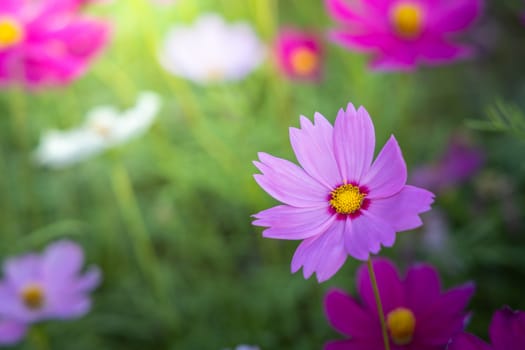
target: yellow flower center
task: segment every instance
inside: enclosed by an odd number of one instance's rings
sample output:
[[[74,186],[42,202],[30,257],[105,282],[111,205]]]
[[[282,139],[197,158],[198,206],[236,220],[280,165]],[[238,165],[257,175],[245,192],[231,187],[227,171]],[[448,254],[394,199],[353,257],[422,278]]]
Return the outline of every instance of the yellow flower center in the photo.
[[[397,345],[405,345],[411,342],[414,333],[416,320],[414,315],[411,310],[407,309],[408,308],[399,307],[388,313],[387,318],[387,324],[389,332],[393,342]]]
[[[23,38],[24,34],[23,29],[19,22],[9,17],[0,17],[0,49],[12,46],[18,44]]]
[[[23,288],[21,295],[22,300],[25,306],[31,310],[35,310],[39,309],[43,306],[44,302],[44,292],[42,288],[39,284],[32,283]]]
[[[221,68],[213,67],[215,68],[210,68],[206,73],[206,77],[207,81],[212,82],[218,82],[224,79],[225,77],[225,73]]]
[[[400,3],[393,8],[391,19],[396,32],[403,38],[412,39],[417,37],[421,33],[423,24],[423,12],[420,6],[412,3]]]
[[[345,184],[338,187],[331,192],[330,204],[335,211],[340,214],[351,214],[362,208],[361,207],[364,199],[367,193],[361,193],[358,187],[350,184]]]
[[[290,63],[295,73],[299,75],[306,75],[310,74],[316,70],[318,66],[319,62],[319,58],[317,54],[311,50],[307,48],[299,48],[291,52]]]

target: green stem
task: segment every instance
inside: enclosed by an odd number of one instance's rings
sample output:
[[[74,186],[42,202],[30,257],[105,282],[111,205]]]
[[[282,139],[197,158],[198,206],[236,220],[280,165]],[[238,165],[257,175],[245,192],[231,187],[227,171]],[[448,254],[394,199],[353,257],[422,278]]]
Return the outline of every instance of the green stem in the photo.
[[[33,349],[42,350],[49,350],[50,346],[49,339],[46,332],[43,327],[44,326],[38,325],[34,325],[31,329],[29,333],[29,341],[31,344]]]
[[[377,282],[375,274],[370,256],[367,262],[370,277],[375,299],[376,302],[380,320],[385,349],[386,350],[390,350],[390,346],[388,332],[381,301]]]

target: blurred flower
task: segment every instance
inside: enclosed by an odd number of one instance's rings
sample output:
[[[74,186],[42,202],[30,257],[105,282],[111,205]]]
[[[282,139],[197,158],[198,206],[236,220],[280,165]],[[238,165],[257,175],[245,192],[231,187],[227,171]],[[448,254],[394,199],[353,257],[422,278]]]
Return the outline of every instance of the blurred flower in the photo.
[[[320,42],[315,35],[293,29],[285,29],[278,36],[275,47],[278,65],[283,74],[290,78],[312,80],[319,80],[321,73],[322,51]]]
[[[164,68],[175,75],[180,76],[201,84],[208,84],[216,82],[240,80],[250,73],[261,64],[265,55],[265,49],[251,27],[246,23],[240,22],[229,25],[219,15],[208,14],[200,17],[191,27],[177,26],[169,31],[160,54],[160,62]]]
[[[512,311],[510,308],[506,307],[495,312],[490,325],[489,332],[492,345],[486,343],[473,335],[467,333],[463,333],[454,338],[451,344],[449,345],[448,350],[521,350],[525,349],[525,311]]]
[[[25,323],[20,322],[0,317],[0,345],[11,345],[16,343],[23,339],[27,331],[27,327]]]
[[[444,349],[451,338],[463,330],[467,315],[464,310],[474,291],[474,284],[468,283],[442,293],[439,278],[435,269],[429,265],[418,265],[410,268],[404,280],[400,279],[395,267],[388,259],[374,259],[373,264],[377,279],[392,349],[399,350],[429,350]],[[338,331],[351,339],[331,341],[325,345],[324,350],[354,349],[359,350],[384,350],[381,327],[371,283],[366,266],[361,266],[357,275],[357,287],[362,303],[360,303],[342,291],[338,290],[330,290],[325,297],[325,311],[330,324]]]
[[[160,98],[155,92],[142,92],[139,96],[136,106],[121,113],[112,106],[104,106],[96,107],[88,113],[86,122],[81,127],[65,131],[50,130],[45,133],[38,148],[35,152],[35,157],[38,163],[48,166],[58,168],[77,163],[101,152],[106,149],[122,143],[145,132],[150,126],[158,113],[161,103]]]
[[[335,30],[330,35],[332,40],[352,50],[374,54],[374,58],[371,64],[372,68],[382,70],[414,70],[419,63],[434,65],[447,63],[452,61],[471,57],[474,53],[471,47],[458,44],[452,40],[454,36],[465,30],[480,16],[483,0],[457,0],[437,1],[415,0],[358,0],[350,2],[343,0],[325,0],[330,15],[340,22],[346,27],[342,30]]]
[[[0,284],[0,314],[10,320],[14,320],[25,323],[30,323],[50,319],[69,319],[81,317],[89,311],[91,306],[89,294],[100,282],[100,270],[96,267],[92,267],[86,272],[81,275],[84,259],[82,248],[74,242],[63,240],[49,245],[42,254],[29,253],[18,257],[8,259],[4,264],[3,271],[4,277]]]
[[[382,245],[391,247],[394,243],[397,232],[412,229],[422,225],[418,214],[430,210],[433,194],[423,189],[406,185],[407,173],[406,165],[396,139],[392,136],[372,164],[375,144],[374,126],[366,110],[362,106],[356,111],[353,105],[349,104],[347,110],[339,110],[334,127],[319,113],[315,113],[315,125],[305,117],[301,117],[301,129],[290,128],[290,140],[296,156],[302,168],[286,160],[261,152],[255,164],[262,174],[254,175],[256,182],[270,195],[285,204],[274,207],[254,215],[254,225],[268,227],[263,233],[264,237],[280,239],[304,239],[295,252],[292,262],[292,273],[303,267],[304,278],[310,277],[315,271],[320,282],[328,279],[343,265],[348,255],[360,260],[367,260],[371,253],[378,253]]]
[[[241,344],[236,347],[235,346],[235,350],[259,350],[261,349],[257,346]]]
[[[108,26],[102,22],[79,16],[78,12],[85,1],[77,0],[42,0],[37,2],[26,0],[1,0],[0,5],[0,84],[6,85],[16,82],[21,82],[30,87],[39,87],[43,85],[58,84],[66,84],[83,74],[92,58],[99,53],[108,40]]]
[[[416,185],[429,188],[435,191],[439,192],[454,186],[468,179],[478,172],[482,166],[484,161],[484,154],[481,149],[471,146],[463,138],[455,137],[450,142],[448,148],[445,153],[437,163],[419,167],[415,169],[411,177],[413,183]]]

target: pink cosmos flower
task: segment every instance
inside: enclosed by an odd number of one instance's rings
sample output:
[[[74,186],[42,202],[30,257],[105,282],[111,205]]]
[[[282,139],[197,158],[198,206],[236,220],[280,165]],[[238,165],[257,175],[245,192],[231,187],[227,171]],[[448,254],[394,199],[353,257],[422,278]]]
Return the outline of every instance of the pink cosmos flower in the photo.
[[[349,104],[346,111],[340,109],[333,127],[320,113],[315,114],[315,124],[302,116],[300,129],[290,128],[290,140],[296,156],[302,168],[289,161],[259,152],[259,161],[253,163],[263,173],[254,175],[255,180],[268,193],[283,204],[255,214],[254,225],[268,227],[263,233],[264,237],[280,239],[303,239],[292,259],[292,273],[303,267],[304,278],[310,277],[315,271],[319,282],[327,280],[343,265],[348,255],[360,260],[367,260],[370,253],[377,254],[382,245],[390,247],[394,244],[396,232],[412,229],[422,225],[418,214],[429,210],[433,199],[433,194],[423,189],[406,185],[407,173],[406,165],[396,139],[392,135],[373,163],[375,143],[374,127],[366,110],[362,106],[356,111],[353,105]]]
[[[444,349],[451,338],[463,330],[467,315],[464,310],[475,290],[471,282],[442,293],[438,274],[431,265],[419,265],[411,267],[408,271],[405,279],[401,280],[395,267],[388,259],[374,259],[373,264],[376,275],[389,335],[391,350],[433,350]],[[331,341],[325,345],[324,350],[383,350],[384,346],[380,322],[370,279],[366,266],[361,266],[357,275],[357,288],[361,298],[360,303],[342,291],[334,289],[328,292],[325,298],[325,311],[330,324],[338,331],[351,339]]]
[[[12,345],[17,343],[25,337],[27,330],[27,325],[23,323],[7,319],[0,318],[0,345]]]
[[[470,47],[459,44],[452,39],[467,28],[480,16],[483,0],[357,0],[353,1],[337,0],[325,0],[330,15],[343,24],[345,29],[333,31],[330,36],[333,41],[351,50],[373,54],[372,68],[380,70],[412,70],[420,63],[435,65],[447,63],[455,60],[468,58],[473,55],[473,51]]]
[[[84,256],[81,247],[71,241],[63,240],[49,245],[41,255],[31,253],[9,259],[4,264],[4,278],[0,283],[0,314],[7,319],[25,323],[31,323],[47,319],[68,319],[80,317],[89,311],[91,304],[89,293],[100,283],[100,272],[98,268],[92,266],[86,273],[81,273],[84,261]]]
[[[321,75],[322,52],[321,45],[317,37],[309,33],[290,28],[282,31],[277,38],[275,46],[275,52],[278,65],[282,73],[288,77],[293,79],[308,80],[318,80]]]
[[[489,330],[490,337],[492,344],[491,346],[473,335],[467,333],[463,333],[454,338],[448,349],[449,350],[521,350],[525,349],[525,311],[512,311],[510,308],[506,307],[494,313]]]
[[[90,61],[104,46],[108,38],[108,28],[104,23],[94,20],[81,17],[77,13],[86,0],[42,0],[38,1],[24,0],[1,0],[0,5],[0,84],[6,85],[16,82],[21,82],[32,88],[55,84],[66,84],[82,75],[86,70]]]

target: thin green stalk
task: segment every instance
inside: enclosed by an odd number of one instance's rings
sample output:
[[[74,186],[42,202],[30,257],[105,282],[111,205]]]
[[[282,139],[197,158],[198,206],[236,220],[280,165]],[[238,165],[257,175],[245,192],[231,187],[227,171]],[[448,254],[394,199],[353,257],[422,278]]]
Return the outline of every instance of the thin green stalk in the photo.
[[[373,289],[375,300],[376,302],[380,320],[385,349],[386,350],[390,350],[390,346],[388,332],[383,310],[376,278],[372,263],[370,256],[367,262],[370,277]]]
[[[49,339],[47,334],[44,329],[42,325],[37,325],[32,327],[29,333],[29,341],[32,346],[33,349],[40,350],[49,350],[51,349]]]

